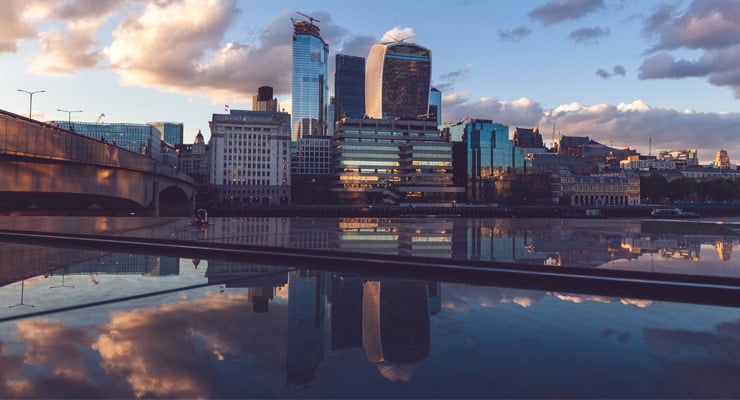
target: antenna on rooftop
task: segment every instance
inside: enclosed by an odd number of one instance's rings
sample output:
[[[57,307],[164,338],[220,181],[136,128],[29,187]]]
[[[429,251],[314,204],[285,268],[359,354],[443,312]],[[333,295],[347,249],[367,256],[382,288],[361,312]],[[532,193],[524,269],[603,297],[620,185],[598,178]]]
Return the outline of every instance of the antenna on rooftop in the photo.
[[[315,22],[320,22],[320,20],[319,20],[299,11],[296,12],[302,16],[306,17],[313,26],[315,20]]]

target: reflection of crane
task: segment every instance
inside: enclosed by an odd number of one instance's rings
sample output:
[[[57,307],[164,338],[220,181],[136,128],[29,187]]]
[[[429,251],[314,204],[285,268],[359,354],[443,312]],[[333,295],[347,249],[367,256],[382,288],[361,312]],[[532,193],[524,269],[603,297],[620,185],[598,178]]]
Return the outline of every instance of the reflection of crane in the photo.
[[[103,113],[101,113],[96,120],[96,123],[101,123],[105,120],[103,119],[107,116]]]
[[[314,18],[313,17],[299,11],[297,11],[297,13],[309,19],[310,22],[313,26],[313,22],[320,22],[318,19]]]

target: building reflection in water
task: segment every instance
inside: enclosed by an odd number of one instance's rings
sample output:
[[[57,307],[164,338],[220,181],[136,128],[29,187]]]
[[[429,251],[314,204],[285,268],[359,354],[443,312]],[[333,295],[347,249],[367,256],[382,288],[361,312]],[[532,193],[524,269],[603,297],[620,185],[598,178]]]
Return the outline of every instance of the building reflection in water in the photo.
[[[324,322],[326,313],[325,272],[305,270],[290,271],[288,283],[288,313],[287,374],[289,384],[299,386],[308,384],[313,378],[315,370],[323,360],[324,354]]]
[[[209,283],[216,284],[223,284],[225,288],[247,288],[248,300],[253,306],[253,311],[257,313],[266,313],[269,309],[269,303],[274,297],[275,289],[288,283],[288,267],[259,264],[226,261],[210,260],[205,275]]]

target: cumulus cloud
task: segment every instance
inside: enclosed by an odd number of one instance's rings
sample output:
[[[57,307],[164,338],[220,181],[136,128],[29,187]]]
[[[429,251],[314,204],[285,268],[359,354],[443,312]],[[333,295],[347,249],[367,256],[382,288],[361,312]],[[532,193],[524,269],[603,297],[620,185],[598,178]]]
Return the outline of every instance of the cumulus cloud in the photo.
[[[541,105],[527,98],[523,98],[510,102],[502,101],[492,97],[476,99],[471,99],[469,93],[465,92],[458,92],[452,94],[443,96],[443,118],[445,122],[455,121],[467,117],[489,119],[511,126],[534,126],[542,116],[544,111]]]
[[[408,28],[394,27],[383,34],[380,41],[385,43],[386,42],[393,42],[402,41],[412,43],[416,43],[416,37],[412,28]]]
[[[577,19],[600,8],[604,7],[604,0],[552,0],[542,6],[535,8],[528,13],[530,19],[537,21],[546,26],[552,25],[569,20]]]
[[[740,18],[740,2],[734,1],[709,0],[705,1],[694,1],[685,9],[669,6],[660,6],[644,21],[644,31],[649,35],[656,37],[656,41],[647,53],[658,53],[644,59],[640,67],[640,79],[678,79],[688,77],[707,77],[710,84],[722,87],[728,87],[734,91],[736,97],[740,98],[740,25],[736,23]],[[670,52],[681,49],[700,50],[702,55],[695,60],[676,59]]]
[[[585,27],[573,31],[569,34],[568,38],[573,41],[577,44],[583,44],[587,45],[598,44],[600,38],[608,36],[610,33],[610,28],[592,27]]]
[[[26,14],[30,11],[32,4],[25,0],[7,0],[2,3],[3,10],[0,14],[0,53],[17,51],[19,41],[23,39],[28,39],[34,37],[36,32],[35,24],[31,22],[26,18]]]
[[[100,22],[94,21],[70,22],[67,32],[52,31],[39,33],[39,38],[41,45],[41,52],[31,57],[31,71],[38,73],[48,73],[52,74],[71,73],[79,69],[96,67],[102,60],[102,53],[95,48],[96,43],[94,37]]]
[[[506,41],[517,42],[523,39],[531,34],[532,30],[525,26],[520,26],[510,30],[499,29],[498,33],[501,40]]]
[[[613,76],[618,76],[616,75],[623,76],[623,78],[626,74],[626,71],[624,67],[620,65],[617,65],[612,68],[612,72],[610,72],[602,68],[597,69],[596,74],[596,75],[601,77],[605,79],[609,79]]]

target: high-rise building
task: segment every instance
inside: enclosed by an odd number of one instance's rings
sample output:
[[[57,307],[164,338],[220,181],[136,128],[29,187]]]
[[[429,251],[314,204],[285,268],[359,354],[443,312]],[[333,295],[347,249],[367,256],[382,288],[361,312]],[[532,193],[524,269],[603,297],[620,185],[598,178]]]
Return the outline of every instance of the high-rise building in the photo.
[[[367,60],[365,86],[365,106],[367,115],[371,118],[389,118],[414,119],[429,113],[429,106],[431,75],[431,51],[421,46],[411,43],[398,42],[392,43],[377,44],[372,47]]]
[[[532,129],[527,128],[515,127],[513,135],[513,139],[515,147],[526,148],[540,148],[544,147],[543,143],[543,139],[537,127],[531,128]]]
[[[264,111],[275,112],[279,111],[279,105],[277,99],[273,97],[273,88],[269,86],[263,86],[258,88],[258,94],[253,96],[252,107],[252,111]]]
[[[152,126],[160,133],[160,140],[173,145],[182,144],[183,140],[184,124],[177,122],[151,122],[148,124]]]
[[[430,91],[429,108],[429,113],[430,117],[435,118],[437,122],[437,126],[442,124],[442,95],[440,91],[436,88],[432,87]]]
[[[730,161],[729,156],[726,150],[722,149],[722,150],[717,151],[714,163],[714,166],[718,168],[729,168],[730,166]]]
[[[334,92],[335,90],[335,113],[334,122],[344,117],[362,118],[365,114],[365,57],[360,57],[340,54],[336,54],[336,66]]]
[[[313,24],[313,19],[309,21],[294,21],[292,65],[292,140],[296,141],[301,137],[325,135],[327,122],[326,117],[326,106],[329,100],[328,79],[328,44],[321,38],[319,26]]]
[[[290,197],[290,115],[282,112],[268,112],[237,110],[230,110],[230,114],[213,114],[212,119],[209,123],[211,131],[209,162],[210,183],[215,185],[220,200],[249,204],[271,205],[288,204]]]
[[[442,131],[454,142],[464,142],[466,149],[461,158],[455,160],[455,171],[465,170],[466,193],[468,201],[482,201],[491,202],[496,200],[495,182],[497,177],[504,173],[509,169],[515,167],[514,143],[509,138],[509,127],[489,120],[471,119],[467,119],[445,126]]]

